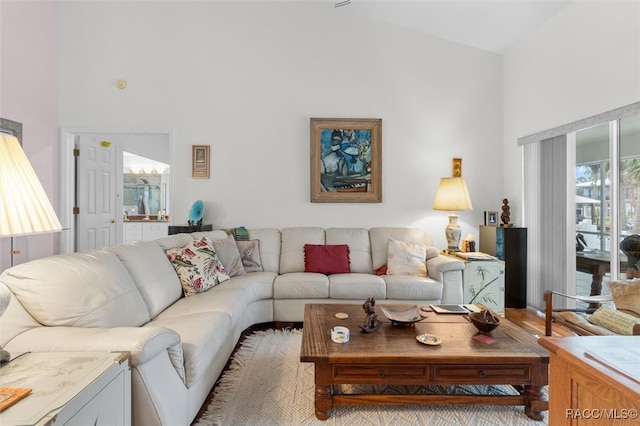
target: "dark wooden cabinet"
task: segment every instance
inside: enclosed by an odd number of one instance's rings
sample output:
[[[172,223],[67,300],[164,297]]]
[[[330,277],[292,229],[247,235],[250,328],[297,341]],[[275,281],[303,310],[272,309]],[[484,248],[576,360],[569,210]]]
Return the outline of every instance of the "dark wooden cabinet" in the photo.
[[[527,308],[527,228],[486,226],[480,225],[479,247],[479,251],[492,255],[505,262],[505,308]]]

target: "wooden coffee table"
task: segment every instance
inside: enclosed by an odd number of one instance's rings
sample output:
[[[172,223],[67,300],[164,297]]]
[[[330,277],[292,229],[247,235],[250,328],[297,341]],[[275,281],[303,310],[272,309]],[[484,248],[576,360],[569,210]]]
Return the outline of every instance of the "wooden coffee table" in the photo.
[[[498,341],[488,345],[471,338],[479,332],[463,315],[426,313],[427,317],[412,325],[393,326],[384,316],[377,305],[376,310],[383,325],[375,332],[365,333],[358,327],[364,324],[365,315],[361,305],[319,304],[306,304],[300,358],[301,362],[313,362],[315,366],[315,412],[318,419],[329,419],[333,405],[401,405],[405,404],[482,405],[523,405],[528,416],[536,420],[543,420],[542,411],[548,411],[548,402],[542,398],[542,387],[548,384],[549,353],[538,344],[537,339],[503,317],[498,328],[490,334]],[[479,395],[439,394],[417,395],[379,394],[340,394],[334,391],[334,384],[435,385],[511,385],[520,391],[518,395]],[[333,343],[329,332],[336,325],[346,326],[350,331],[350,341],[345,344]],[[418,342],[415,337],[423,333],[437,335],[443,342],[437,346],[429,346]],[[348,313],[349,319],[337,319],[335,313]],[[394,309],[405,309],[411,306],[393,305]]]

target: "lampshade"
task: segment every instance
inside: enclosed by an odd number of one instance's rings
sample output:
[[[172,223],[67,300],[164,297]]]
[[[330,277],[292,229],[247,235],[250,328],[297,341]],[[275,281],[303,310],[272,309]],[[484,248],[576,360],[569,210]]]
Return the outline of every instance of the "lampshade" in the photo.
[[[472,209],[472,204],[466,184],[465,180],[461,177],[451,177],[447,178],[441,178],[434,203],[433,210],[439,210],[450,211],[449,222],[445,230],[445,235],[447,242],[447,251],[459,251],[459,244],[461,233],[461,227],[457,224],[458,216],[453,212],[458,211]]]
[[[28,160],[19,142],[14,136],[0,133],[0,236],[18,236],[28,234],[54,232],[61,231],[62,227],[36,174]]]
[[[449,177],[445,178],[441,178],[433,206],[433,210],[450,211],[459,211],[472,209],[472,204],[465,180],[461,177]]]

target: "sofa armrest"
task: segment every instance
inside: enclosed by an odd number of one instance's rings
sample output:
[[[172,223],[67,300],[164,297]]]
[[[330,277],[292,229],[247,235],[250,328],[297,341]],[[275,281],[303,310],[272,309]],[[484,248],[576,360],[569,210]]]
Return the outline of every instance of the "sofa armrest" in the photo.
[[[132,367],[142,364],[164,351],[168,351],[171,361],[178,373],[184,376],[184,365],[181,344],[179,335],[172,330],[161,327],[127,327],[105,328],[57,327],[37,327],[24,332],[12,339],[4,348],[10,352],[50,352],[73,351],[126,351],[130,353]]]
[[[443,284],[442,303],[449,304],[462,304],[464,295],[463,290],[462,272],[465,266],[464,262],[460,260],[449,256],[440,255],[427,260],[427,272],[429,277]]]

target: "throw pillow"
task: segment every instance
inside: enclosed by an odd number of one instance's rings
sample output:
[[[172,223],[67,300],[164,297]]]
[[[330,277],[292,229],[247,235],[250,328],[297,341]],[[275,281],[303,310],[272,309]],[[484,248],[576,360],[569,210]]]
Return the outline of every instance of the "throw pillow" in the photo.
[[[229,235],[227,238],[212,240],[212,244],[217,255],[220,261],[224,267],[228,275],[232,277],[238,275],[246,274],[245,271],[236,242],[233,236]]]
[[[427,271],[425,258],[427,251],[425,246],[405,242],[392,239],[389,239],[388,247],[387,270],[387,275],[399,275],[426,276]]]
[[[261,263],[260,253],[259,240],[255,240],[243,241],[236,241],[236,242],[240,255],[245,272],[258,272],[263,271],[263,267]]]
[[[185,296],[191,296],[206,291],[229,278],[213,247],[211,240],[207,237],[203,237],[188,244],[182,248],[170,249],[165,252],[171,262],[179,277]]]
[[[239,227],[228,229],[226,229],[227,234],[232,235],[236,241],[248,241],[249,239],[249,232],[246,227],[242,226],[243,227]]]
[[[349,246],[345,244],[329,245],[305,244],[304,247],[305,272],[313,272],[325,274],[325,275],[341,273],[349,273],[350,269]]]
[[[636,281],[627,282],[621,281],[612,281],[608,283],[609,288],[610,288],[614,303],[617,309],[631,311],[639,315],[640,315],[640,280]]]
[[[634,335],[634,328],[637,329],[640,322],[640,318],[635,317],[632,315],[621,312],[606,306],[602,306],[587,318],[589,322],[601,326],[621,335]]]

